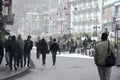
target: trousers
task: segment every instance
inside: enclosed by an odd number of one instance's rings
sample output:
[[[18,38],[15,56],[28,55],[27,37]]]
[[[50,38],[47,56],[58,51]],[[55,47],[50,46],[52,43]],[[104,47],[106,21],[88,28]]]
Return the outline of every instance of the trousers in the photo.
[[[111,72],[111,67],[99,67],[98,65],[97,69],[98,67],[98,71],[100,79],[101,80],[110,80]]]

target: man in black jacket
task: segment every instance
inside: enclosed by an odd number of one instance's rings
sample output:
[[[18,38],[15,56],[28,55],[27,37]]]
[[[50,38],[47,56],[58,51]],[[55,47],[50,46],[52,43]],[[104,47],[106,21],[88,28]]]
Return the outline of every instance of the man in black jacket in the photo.
[[[25,40],[24,49],[24,67],[26,64],[26,59],[28,59],[27,64],[28,67],[30,67],[30,58],[31,52],[33,45],[33,41],[31,41],[31,37],[30,34],[27,38],[27,40]]]
[[[16,72],[17,70],[17,59],[18,51],[19,47],[17,41],[16,42],[16,37],[14,36],[12,36],[10,43],[8,49],[9,47],[10,57],[10,70],[12,70],[12,64],[14,60],[14,68]]]
[[[2,40],[0,36],[0,64],[1,64],[3,59],[4,53],[4,45]]]
[[[43,39],[45,38],[41,39],[40,48],[42,56],[42,65],[45,65],[46,63],[46,54],[49,53],[48,46],[48,45],[45,39]]]
[[[50,47],[50,52],[51,50],[52,54],[53,65],[55,65],[56,61],[56,57],[57,51],[60,51],[59,48],[58,42],[57,44],[55,37],[53,40],[53,42]]]

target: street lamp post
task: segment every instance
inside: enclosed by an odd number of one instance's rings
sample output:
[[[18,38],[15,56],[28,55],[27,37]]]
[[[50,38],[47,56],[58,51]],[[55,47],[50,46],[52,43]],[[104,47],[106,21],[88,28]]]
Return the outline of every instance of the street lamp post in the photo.
[[[74,28],[69,28],[71,27],[67,28],[69,31],[69,38],[71,38],[71,29],[72,29]]]
[[[97,33],[98,28],[101,28],[97,26],[95,26],[94,28],[93,26],[94,32],[94,34],[97,38],[97,35],[98,31]]]

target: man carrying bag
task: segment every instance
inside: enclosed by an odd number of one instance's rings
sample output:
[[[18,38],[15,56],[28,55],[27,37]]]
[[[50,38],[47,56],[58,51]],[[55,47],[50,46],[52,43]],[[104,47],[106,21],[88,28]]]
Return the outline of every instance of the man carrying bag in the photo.
[[[106,33],[102,33],[101,40],[100,42],[96,44],[95,48],[94,59],[96,65],[98,69],[99,77],[100,75],[100,80],[110,80],[110,78],[112,66],[106,66],[106,60],[109,55],[109,53],[112,53],[113,57],[115,54],[115,50],[112,44],[107,40],[108,38],[108,34]]]

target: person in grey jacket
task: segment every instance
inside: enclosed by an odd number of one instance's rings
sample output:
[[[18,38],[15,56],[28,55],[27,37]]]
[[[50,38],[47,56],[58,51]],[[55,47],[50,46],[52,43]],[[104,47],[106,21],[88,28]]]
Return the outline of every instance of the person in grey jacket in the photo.
[[[96,66],[97,64],[98,71],[100,78],[100,80],[110,80],[111,71],[111,67],[106,67],[105,64],[105,60],[108,55],[108,39],[107,41],[108,37],[108,34],[106,33],[102,33],[101,40],[100,42],[96,44],[95,48],[94,59]],[[109,42],[109,52],[111,52],[114,56],[115,54],[115,50],[112,44],[112,43]]]
[[[24,48],[24,41],[21,36],[22,35],[18,35],[17,40],[17,42],[19,46],[18,54],[17,59],[17,65],[19,68],[19,65],[22,69],[23,65],[23,60]]]

